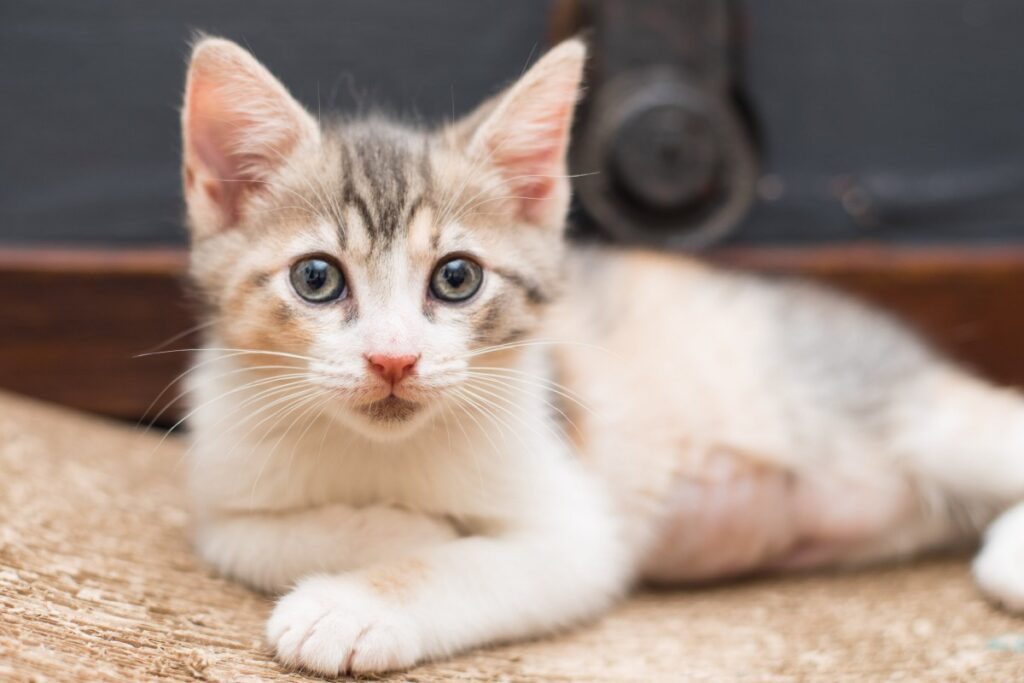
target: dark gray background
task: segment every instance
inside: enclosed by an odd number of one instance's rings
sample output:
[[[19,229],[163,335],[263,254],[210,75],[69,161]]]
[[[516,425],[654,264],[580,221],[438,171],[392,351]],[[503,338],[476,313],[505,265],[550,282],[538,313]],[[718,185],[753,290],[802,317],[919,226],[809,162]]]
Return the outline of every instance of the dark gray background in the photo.
[[[891,241],[999,242],[1024,239],[1024,0],[741,0],[740,87],[761,137],[764,171],[782,182],[783,194],[777,201],[760,201],[741,229],[741,240],[802,242],[864,238]]]
[[[396,0],[180,0],[159,2],[131,0],[0,0],[0,242],[142,243],[181,242],[186,238],[181,225],[178,111],[191,32],[196,29],[228,37],[248,47],[310,108],[357,110],[361,102],[373,102],[387,110],[434,119],[465,111],[520,73],[543,42],[549,0],[447,0],[443,3]]]
[[[363,101],[432,121],[464,111],[518,74],[543,46],[550,0],[183,0],[160,2],[129,0],[0,0],[0,242],[139,244],[182,243],[185,236],[180,224],[178,110],[190,31],[198,29],[230,37],[250,47],[310,108],[356,110]],[[746,243],[838,241],[865,238],[894,241],[1001,242],[1024,239],[1024,0],[736,0],[737,92],[757,136],[763,167],[762,196],[732,240]]]

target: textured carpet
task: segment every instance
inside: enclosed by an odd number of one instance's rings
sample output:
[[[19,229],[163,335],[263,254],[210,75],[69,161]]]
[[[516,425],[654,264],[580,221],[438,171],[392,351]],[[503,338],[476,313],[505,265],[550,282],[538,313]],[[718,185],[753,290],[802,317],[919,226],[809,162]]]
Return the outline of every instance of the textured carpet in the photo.
[[[160,447],[152,435],[0,394],[0,680],[113,681],[160,679],[193,681],[310,680],[304,676],[282,672],[268,655],[260,638],[270,600],[212,576],[190,552],[180,468],[181,445],[172,438]],[[830,681],[1024,681],[1024,622],[1001,614],[976,596],[964,560],[951,559],[847,575],[775,578],[701,590],[643,593],[597,622],[556,638],[494,648],[390,678],[411,681]]]

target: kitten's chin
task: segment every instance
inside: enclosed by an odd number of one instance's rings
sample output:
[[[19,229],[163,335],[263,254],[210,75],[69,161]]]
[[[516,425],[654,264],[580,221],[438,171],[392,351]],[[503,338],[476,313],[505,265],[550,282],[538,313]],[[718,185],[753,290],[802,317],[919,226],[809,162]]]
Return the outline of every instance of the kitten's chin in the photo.
[[[359,406],[355,410],[372,422],[382,424],[402,424],[412,419],[424,408],[421,404],[393,395]]]
[[[408,437],[416,432],[427,423],[431,411],[426,404],[391,395],[384,398],[360,405],[352,406],[339,410],[337,416],[349,427],[369,438],[381,440],[393,440]]]

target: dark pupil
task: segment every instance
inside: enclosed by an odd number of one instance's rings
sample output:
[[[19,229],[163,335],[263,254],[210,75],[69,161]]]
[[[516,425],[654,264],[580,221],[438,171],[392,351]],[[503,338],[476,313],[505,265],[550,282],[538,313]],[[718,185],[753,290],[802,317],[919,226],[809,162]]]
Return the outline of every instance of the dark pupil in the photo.
[[[455,260],[445,265],[443,272],[443,277],[448,285],[453,289],[459,289],[466,282],[468,275],[468,269],[463,261],[459,260]]]
[[[324,286],[328,277],[328,266],[325,261],[312,260],[305,263],[303,267],[303,277],[310,290],[318,290]]]

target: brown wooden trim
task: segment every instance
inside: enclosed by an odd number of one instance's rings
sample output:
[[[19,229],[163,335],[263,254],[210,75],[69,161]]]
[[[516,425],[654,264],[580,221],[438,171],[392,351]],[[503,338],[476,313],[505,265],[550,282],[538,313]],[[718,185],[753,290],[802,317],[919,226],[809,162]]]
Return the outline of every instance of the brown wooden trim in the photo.
[[[735,267],[767,271],[830,275],[840,273],[897,272],[901,274],[931,275],[958,272],[998,271],[1007,270],[1018,272],[1024,261],[1024,246],[893,246],[871,243],[859,243],[839,246],[789,247],[737,247],[723,248],[707,252],[707,257],[711,260]]]
[[[174,247],[123,249],[77,248],[69,246],[41,247],[33,246],[29,247],[7,246],[0,248],[0,272],[38,272],[122,274],[127,273],[138,273],[178,277],[187,266],[188,255],[186,250]]]
[[[25,394],[116,417],[136,419],[187,362],[186,353],[138,358],[138,354],[153,348],[196,324],[186,298],[182,280],[188,257],[183,249],[149,249],[115,250],[25,247],[0,248],[0,387]],[[195,335],[186,336],[171,347],[186,348],[197,341]]]
[[[0,387],[116,417],[137,419],[166,384],[186,366],[187,354],[169,354],[140,358],[136,355],[160,345],[196,323],[181,286],[188,256],[184,250],[170,248],[121,250],[0,247]],[[874,244],[838,247],[772,248],[730,248],[709,253],[710,260],[727,266],[818,279],[872,301],[910,321],[931,340],[963,362],[1000,381],[1024,386],[1024,247],[882,247]],[[170,348],[186,348],[197,343],[194,334],[170,344]]]

